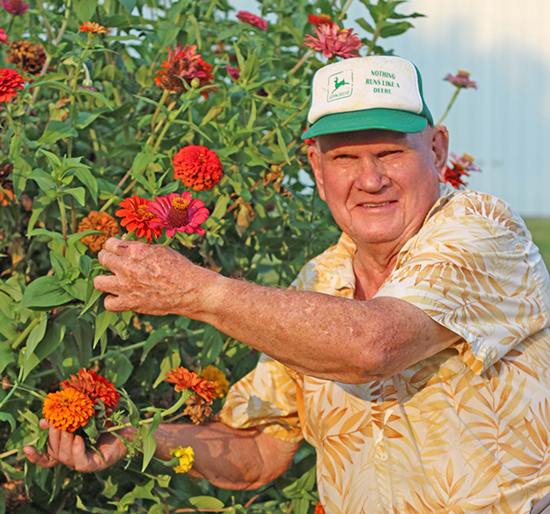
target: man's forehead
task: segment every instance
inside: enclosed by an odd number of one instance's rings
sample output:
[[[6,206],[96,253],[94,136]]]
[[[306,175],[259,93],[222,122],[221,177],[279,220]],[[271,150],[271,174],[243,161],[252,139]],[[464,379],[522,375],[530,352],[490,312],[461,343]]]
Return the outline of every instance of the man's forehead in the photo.
[[[321,135],[316,138],[320,148],[324,152],[337,147],[342,146],[382,143],[405,143],[418,134],[400,132],[380,129],[369,129],[367,130],[355,131]]]

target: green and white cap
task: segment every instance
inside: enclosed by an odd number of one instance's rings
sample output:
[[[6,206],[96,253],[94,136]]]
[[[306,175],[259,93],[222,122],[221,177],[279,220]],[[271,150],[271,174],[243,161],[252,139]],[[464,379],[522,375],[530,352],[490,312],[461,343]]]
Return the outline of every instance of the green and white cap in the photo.
[[[396,56],[368,56],[347,59],[326,66],[318,70],[314,76],[312,84],[310,109],[308,115],[309,129],[302,134],[303,139],[328,134],[370,129],[384,129],[402,132],[421,132],[429,123],[433,125],[433,119],[423,97],[421,76],[414,64],[407,60]]]

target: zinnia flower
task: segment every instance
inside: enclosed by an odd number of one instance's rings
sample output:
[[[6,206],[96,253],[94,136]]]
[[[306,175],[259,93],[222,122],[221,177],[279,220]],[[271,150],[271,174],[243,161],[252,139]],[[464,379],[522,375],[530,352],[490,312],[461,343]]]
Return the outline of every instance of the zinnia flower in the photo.
[[[456,190],[463,186],[467,186],[467,183],[463,180],[463,176],[470,176],[469,171],[481,171],[480,168],[473,164],[474,158],[471,156],[465,153],[460,157],[457,154],[451,153],[451,157],[453,160],[451,161],[452,167],[447,166],[444,175],[445,181],[451,184]]]
[[[213,383],[215,387],[215,398],[220,398],[224,397],[227,393],[229,389],[229,382],[226,377],[225,373],[213,365],[209,365],[203,369],[199,375],[199,377]]]
[[[118,403],[118,399],[120,395],[116,390],[114,385],[105,378],[94,371],[81,368],[76,375],[70,375],[71,379],[63,381],[60,385],[63,389],[72,388],[88,396],[95,406],[99,400],[103,403],[106,409],[115,409]]]
[[[20,73],[15,70],[7,68],[9,69],[0,69],[0,102],[9,101],[17,95],[16,89],[23,89],[23,85],[24,81]]]
[[[136,236],[140,238],[145,236],[148,242],[152,242],[153,232],[156,238],[163,232],[159,227],[151,228],[151,221],[160,221],[147,209],[151,201],[134,195],[130,198],[126,198],[118,204],[123,208],[116,211],[115,215],[122,218],[121,225],[131,232],[136,231]]]
[[[213,412],[210,403],[206,401],[203,397],[193,394],[185,403],[186,406],[182,414],[189,416],[192,422],[197,425],[208,423],[213,416]]]
[[[318,37],[311,35],[306,35],[304,45],[322,53],[325,58],[330,58],[334,55],[346,58],[356,57],[358,49],[364,44],[359,40],[357,35],[353,33],[353,29],[339,29],[336,24],[330,25],[326,24],[322,24],[313,28]]]
[[[314,514],[325,514],[325,510],[320,501],[318,501],[315,507]]]
[[[314,145],[316,142],[315,138],[307,138],[305,139],[304,140],[304,144],[309,145],[307,146]],[[303,133],[307,131],[308,129],[307,125],[306,127],[303,131]]]
[[[161,63],[162,70],[157,70],[155,80],[156,85],[161,87],[171,93],[179,93],[187,90],[186,84],[190,85],[194,78],[199,80],[199,87],[203,87],[213,83],[212,65],[205,62],[200,54],[196,54],[197,45],[189,46],[188,44],[182,51],[181,44],[178,44],[173,51],[168,46],[168,60]],[[204,98],[208,98],[208,92],[204,91],[201,93]]]
[[[182,446],[178,446],[177,448],[170,450],[170,454],[175,457],[179,459],[179,465],[172,467],[176,473],[185,473],[189,471],[192,467],[194,463],[194,452],[192,447],[188,447],[184,448]]]
[[[8,36],[3,29],[0,29],[0,43],[6,44],[7,46],[7,42]]]
[[[167,373],[164,381],[176,384],[175,389],[176,392],[180,392],[184,389],[190,389],[200,396],[209,403],[212,403],[212,400],[215,394],[215,388],[214,384],[200,377],[194,372],[188,370],[184,367],[181,366],[177,368],[173,368],[171,372]]]
[[[93,415],[95,411],[93,401],[85,394],[70,387],[60,391],[48,394],[44,401],[42,412],[44,416],[52,425],[55,429],[73,432],[80,427],[85,426]]]
[[[78,232],[81,232],[89,230],[97,230],[103,232],[103,234],[97,234],[86,236],[81,239],[82,243],[89,247],[91,251],[98,253],[103,247],[107,239],[116,235],[119,233],[119,227],[115,219],[107,213],[103,212],[91,211],[80,223],[78,227]]]
[[[329,16],[325,14],[320,14],[322,15],[318,16],[314,14],[308,14],[308,23],[318,27],[322,25],[326,25],[330,26],[337,25]]]
[[[107,30],[101,25],[95,22],[87,21],[82,23],[84,24],[80,25],[79,28],[81,32],[88,32],[91,34],[100,34],[107,33]]]
[[[267,31],[268,25],[266,21],[259,17],[247,11],[238,11],[237,18],[242,22],[247,23],[262,30]]]
[[[29,9],[29,4],[24,3],[20,0],[1,0],[0,5],[2,7],[9,12],[17,16],[25,13]]]
[[[463,70],[459,70],[456,76],[449,74],[443,79],[450,82],[459,88],[473,88],[477,89],[477,83],[469,79],[470,73]]]
[[[46,56],[41,44],[36,43],[25,40],[10,42],[6,60],[11,63],[14,64],[24,71],[30,74],[36,75],[40,73],[46,60]]]
[[[240,76],[240,68],[238,67],[235,68],[229,65],[227,65],[226,68],[231,78],[235,80],[238,80]]]
[[[209,212],[204,206],[204,202],[192,198],[190,192],[183,192],[181,196],[177,193],[173,193],[161,197],[157,197],[149,203],[149,211],[160,221],[151,221],[150,225],[153,230],[157,228],[166,229],[166,233],[168,237],[173,237],[176,232],[185,232],[190,234],[194,232],[200,235],[204,235],[205,229],[199,226],[208,218]]]
[[[174,177],[181,180],[186,186],[191,188],[196,191],[209,190],[219,183],[223,174],[223,167],[216,153],[206,147],[198,145],[189,145],[179,150],[175,155],[173,159],[174,171]]]

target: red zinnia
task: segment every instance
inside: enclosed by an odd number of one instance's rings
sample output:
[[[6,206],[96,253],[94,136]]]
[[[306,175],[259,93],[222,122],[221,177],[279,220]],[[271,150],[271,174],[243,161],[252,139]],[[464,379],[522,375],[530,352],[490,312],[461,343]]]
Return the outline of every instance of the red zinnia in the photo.
[[[460,158],[457,154],[451,153],[451,159],[452,168],[446,165],[445,175],[444,173],[445,182],[450,183],[456,190],[463,186],[467,186],[467,183],[461,178],[464,176],[470,176],[469,171],[482,171],[479,167],[473,164],[474,158],[465,153]]]
[[[7,42],[8,36],[3,29],[0,28],[0,43],[6,44],[7,46]]]
[[[184,367],[181,366],[177,368],[173,368],[171,372],[166,375],[165,381],[176,384],[175,389],[177,393],[184,389],[191,389],[209,403],[212,403],[213,398],[216,396],[216,389],[214,384],[200,377],[194,372],[189,371]]]
[[[204,206],[204,202],[192,198],[190,192],[183,192],[181,195],[174,193],[161,197],[156,197],[155,201],[151,201],[149,205],[149,210],[160,221],[151,221],[151,228],[155,228],[166,229],[166,236],[173,237],[176,232],[185,232],[190,234],[194,232],[200,235],[205,235],[205,230],[199,225],[208,219],[209,212]]]
[[[161,87],[171,93],[179,93],[187,90],[186,85],[190,85],[193,79],[199,79],[199,87],[203,87],[212,84],[213,79],[212,66],[204,61],[201,55],[196,53],[197,45],[189,46],[188,44],[182,51],[181,44],[178,44],[173,51],[168,46],[168,60],[161,63],[162,70],[157,70],[155,80],[156,85]],[[204,91],[201,93],[204,98],[208,98],[208,92]]]
[[[107,33],[107,30],[101,25],[95,22],[87,21],[82,23],[84,25],[80,25],[79,28],[81,32],[85,32],[86,31],[92,34],[102,34]]]
[[[88,370],[81,368],[76,375],[71,375],[71,379],[63,381],[60,385],[63,389],[72,388],[87,395],[95,406],[100,399],[107,410],[116,408],[120,395],[116,390],[114,385],[106,379],[92,370]]]
[[[309,23],[315,26],[327,25],[330,26],[337,25],[328,15],[324,14],[322,14],[319,16],[312,14],[308,14],[308,23]]]
[[[4,9],[13,14],[17,16],[25,13],[29,9],[29,5],[21,1],[23,0],[1,0],[0,4]]]
[[[8,68],[9,69],[0,69],[0,102],[9,101],[17,95],[16,89],[23,89],[23,85],[24,81],[20,73],[12,69]]]
[[[359,40],[357,35],[353,33],[353,29],[339,29],[336,24],[330,25],[326,24],[322,24],[313,28],[318,37],[311,35],[306,35],[304,45],[322,53],[324,57],[329,58],[335,55],[345,58],[356,57],[358,49],[364,44]]]
[[[242,22],[247,23],[258,28],[262,30],[267,31],[268,25],[266,21],[259,17],[247,11],[238,11],[237,18]]]
[[[153,232],[156,238],[161,234],[161,229],[157,227],[151,228],[151,221],[160,221],[147,209],[151,201],[134,195],[130,198],[126,198],[118,204],[123,208],[116,211],[115,215],[122,218],[121,225],[126,228],[130,232],[136,231],[136,236],[140,238],[145,236],[148,242],[152,242]]]
[[[173,158],[174,172],[174,177],[181,180],[186,186],[191,188],[196,191],[209,190],[219,183],[223,174],[223,167],[216,153],[206,147],[198,145],[189,145],[179,150]]]

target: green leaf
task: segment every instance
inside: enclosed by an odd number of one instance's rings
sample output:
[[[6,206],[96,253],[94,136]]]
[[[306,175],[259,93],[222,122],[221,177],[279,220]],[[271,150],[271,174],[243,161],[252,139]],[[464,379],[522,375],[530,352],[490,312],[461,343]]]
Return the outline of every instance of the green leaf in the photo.
[[[218,499],[213,497],[205,496],[197,496],[189,498],[189,501],[195,508],[200,509],[221,509],[225,507],[225,504]]]
[[[89,125],[94,122],[101,113],[79,112],[75,121],[75,127],[78,129],[84,129]]]
[[[196,17],[192,14],[192,13],[188,15],[188,21],[189,21],[196,39],[198,49],[200,50],[202,45],[199,24]]]
[[[87,89],[78,89],[75,94],[78,95],[83,95],[92,96],[97,99],[99,100],[107,107],[111,110],[113,109],[108,99],[102,94],[98,92],[89,90]]]
[[[136,80],[140,86],[144,88],[146,87],[150,87],[154,84],[153,73],[150,68],[150,66],[143,64],[138,69],[135,75]]]
[[[140,434],[143,437],[142,442],[142,451],[143,455],[142,472],[144,472],[154,455],[157,445],[154,435],[155,430],[157,429],[161,419],[160,414],[156,413],[153,418],[153,420],[149,428],[143,424],[140,428]]]
[[[4,412],[0,412],[0,421],[7,422],[9,423],[11,428],[12,432],[16,430],[17,426],[16,422],[14,418],[11,414]]]
[[[70,195],[74,197],[81,206],[85,206],[85,189],[82,187],[77,187],[75,188],[71,188],[62,190],[62,195]]]
[[[76,16],[79,20],[84,21],[92,20],[94,13],[98,3],[98,0],[73,0],[73,6]]]
[[[145,152],[140,152],[135,156],[132,167],[132,176],[139,174],[150,164],[156,161],[157,157]]]
[[[63,121],[51,120],[48,124],[44,132],[38,141],[39,144],[51,144],[56,142],[61,139],[72,137],[76,137],[78,133],[75,129],[71,127],[69,123]]]
[[[96,317],[94,338],[93,347],[95,348],[99,340],[103,335],[106,331],[108,327],[116,322],[118,318],[116,313],[106,310],[102,304],[99,304],[98,313]]]
[[[174,332],[170,328],[163,327],[163,328],[153,331],[148,337],[143,348],[143,352],[140,361],[142,363],[144,362],[148,354],[157,344],[170,335]]]
[[[395,23],[389,24],[380,29],[380,36],[383,38],[391,37],[399,35],[407,31],[408,29],[413,27],[412,23],[406,22]]]
[[[48,324],[48,320],[47,316],[43,316],[43,317],[39,324],[34,327],[31,331],[27,339],[27,351],[32,353],[40,342],[44,337]]]
[[[215,361],[220,354],[223,348],[224,342],[220,332],[210,325],[206,325],[204,331],[204,342],[201,363],[201,368],[204,368]]]
[[[91,197],[91,198],[95,205],[97,205],[98,189],[98,185],[97,181],[95,177],[89,170],[85,170],[81,168],[77,168],[75,171],[75,176],[86,188]]]
[[[48,86],[57,89],[64,90],[65,92],[72,93],[72,90],[70,86],[61,82],[50,80],[46,80],[44,81],[40,81],[33,83],[33,88]],[[86,1],[88,0],[84,0],[82,1]]]
[[[3,341],[0,345],[0,373],[2,373],[7,366],[16,361],[15,356],[13,352],[8,344]]]
[[[376,33],[375,32],[375,28],[362,18],[354,20],[364,29],[364,30],[372,34]]]
[[[276,130],[277,138],[278,145],[287,163],[290,164],[290,160],[289,157],[287,150],[285,141],[281,131],[278,127]]]
[[[127,12],[131,14],[136,5],[136,0],[120,0],[120,1],[127,11]]]
[[[41,228],[37,228],[32,230],[27,233],[27,237],[45,236],[55,240],[61,244],[64,244],[63,236],[59,233],[50,231],[46,229]]]
[[[52,353],[59,345],[63,339],[66,329],[65,325],[60,327],[57,323],[49,323],[45,336],[40,342],[34,352],[31,352],[26,349],[25,350],[23,361],[23,376],[22,380],[24,381],[28,375],[38,364]]]
[[[46,276],[38,278],[29,284],[25,290],[19,309],[28,308],[33,309],[50,308],[62,305],[72,300],[72,296],[65,292],[60,286],[57,278],[53,276]]]
[[[120,387],[124,385],[134,370],[132,363],[124,353],[113,353],[109,352],[108,356],[105,361],[108,368],[106,376],[116,387]]]
[[[177,367],[181,364],[181,358],[179,353],[179,349],[176,347],[169,348],[163,359],[160,364],[160,371],[159,375],[154,383],[152,387],[155,388],[165,379],[165,375],[170,372],[172,368]]]

